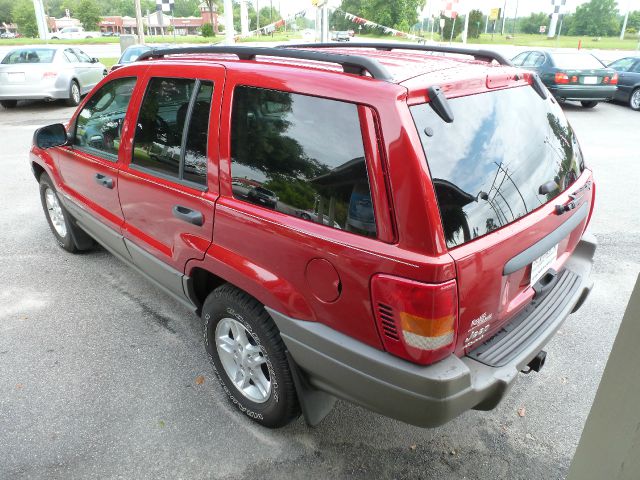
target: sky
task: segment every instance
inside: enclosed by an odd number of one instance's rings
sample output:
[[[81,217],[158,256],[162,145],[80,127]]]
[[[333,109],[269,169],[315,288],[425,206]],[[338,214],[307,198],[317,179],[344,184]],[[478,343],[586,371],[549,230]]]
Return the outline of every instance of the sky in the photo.
[[[527,16],[532,13],[541,11],[551,13],[552,9],[552,4],[551,0],[506,0],[506,15],[513,18],[517,5],[517,9],[518,16]],[[258,1],[261,7],[266,6],[273,2],[274,7],[279,7],[284,16],[292,15],[304,9],[311,9],[311,0],[256,0],[252,0],[254,4]],[[461,4],[464,3],[472,9],[477,8],[487,13],[491,8],[503,8],[505,4],[505,0],[459,0]],[[628,7],[631,11],[636,10],[640,10],[640,0],[618,0],[618,7],[620,12],[624,14]],[[434,12],[439,10],[444,0],[428,0],[427,5],[422,13],[426,17],[429,12],[429,3]],[[567,0],[566,5],[566,13],[574,12],[577,6],[589,0]],[[340,0],[329,0],[329,6],[336,7],[340,5]]]

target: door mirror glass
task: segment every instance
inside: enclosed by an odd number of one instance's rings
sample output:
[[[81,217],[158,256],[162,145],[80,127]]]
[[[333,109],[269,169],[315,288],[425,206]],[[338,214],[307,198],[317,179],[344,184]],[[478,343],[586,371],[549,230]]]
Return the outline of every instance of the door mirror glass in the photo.
[[[98,58],[94,57],[91,58],[91,63],[97,63],[99,62]]]
[[[35,145],[43,149],[67,144],[68,140],[66,129],[62,123],[58,123],[40,128],[34,132],[34,141]]]

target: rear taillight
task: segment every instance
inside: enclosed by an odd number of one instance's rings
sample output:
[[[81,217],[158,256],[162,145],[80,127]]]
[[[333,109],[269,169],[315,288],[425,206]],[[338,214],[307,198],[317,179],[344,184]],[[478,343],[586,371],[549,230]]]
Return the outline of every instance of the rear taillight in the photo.
[[[49,79],[56,78],[58,74],[58,72],[50,71],[48,72],[44,72],[42,78],[45,79]]]
[[[555,83],[558,84],[568,84],[569,82],[569,77],[566,73],[562,72],[558,72],[556,73],[555,74]]]
[[[618,74],[616,73],[611,77],[610,84],[613,85],[617,85],[618,83]]]
[[[371,285],[373,306],[374,306],[377,326],[385,348],[388,352],[419,364],[431,364],[449,355],[454,349],[457,326],[457,288],[455,280],[439,284],[428,284],[389,275],[378,274],[373,277]]]

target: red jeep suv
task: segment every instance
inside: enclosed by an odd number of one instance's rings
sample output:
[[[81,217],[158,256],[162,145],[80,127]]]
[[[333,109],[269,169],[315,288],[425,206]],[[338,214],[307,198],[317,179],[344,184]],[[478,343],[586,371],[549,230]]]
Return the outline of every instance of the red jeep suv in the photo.
[[[595,187],[573,131],[560,108],[535,74],[516,69],[498,54],[488,51],[402,44],[315,44],[270,48],[205,46],[150,51],[106,77],[79,107],[68,124],[43,127],[35,133],[30,162],[39,185],[44,211],[56,241],[69,253],[90,248],[96,242],[203,317],[205,344],[222,387],[239,410],[266,427],[283,426],[302,413],[310,425],[321,421],[338,397],[419,427],[440,425],[469,409],[489,410],[497,405],[520,371],[540,370],[546,357],[542,349],[568,315],[580,307],[591,289],[590,271],[597,242],[585,230],[592,215]]]

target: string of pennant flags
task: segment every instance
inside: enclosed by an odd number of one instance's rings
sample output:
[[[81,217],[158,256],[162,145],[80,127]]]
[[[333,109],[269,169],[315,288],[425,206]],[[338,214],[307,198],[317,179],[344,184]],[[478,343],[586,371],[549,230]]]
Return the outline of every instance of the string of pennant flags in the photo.
[[[397,30],[387,26],[385,26],[347,12],[345,12],[339,9],[335,11],[344,14],[344,18],[358,25],[365,27],[372,28],[376,28],[382,30],[386,34],[410,39],[421,40],[422,38],[418,36],[405,32]]]
[[[235,38],[244,38],[258,35],[269,34],[273,32],[278,28],[283,27],[301,17],[304,17],[306,13],[306,10],[302,10],[284,19],[280,19],[275,22],[269,24],[262,27],[258,29],[253,30],[244,35],[241,34],[236,36]]]

